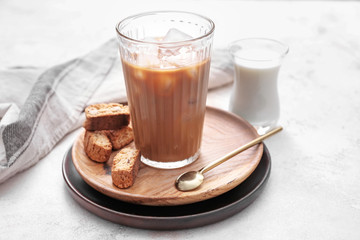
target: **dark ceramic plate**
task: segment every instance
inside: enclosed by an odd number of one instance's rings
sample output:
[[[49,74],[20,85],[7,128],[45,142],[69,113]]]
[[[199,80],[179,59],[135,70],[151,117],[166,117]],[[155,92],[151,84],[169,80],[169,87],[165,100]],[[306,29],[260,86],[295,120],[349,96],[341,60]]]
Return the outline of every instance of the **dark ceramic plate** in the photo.
[[[84,182],[74,167],[71,153],[71,149],[66,153],[63,162],[62,172],[69,191],[71,195],[81,206],[104,219],[120,224],[138,228],[160,230],[171,230],[197,227],[213,223],[220,221],[237,213],[252,203],[261,193],[269,177],[271,168],[271,158],[268,150],[264,143],[264,151],[260,163],[252,174],[242,183],[233,189],[217,197],[203,201],[186,205],[174,206],[149,206],[132,204],[111,198],[97,191]]]

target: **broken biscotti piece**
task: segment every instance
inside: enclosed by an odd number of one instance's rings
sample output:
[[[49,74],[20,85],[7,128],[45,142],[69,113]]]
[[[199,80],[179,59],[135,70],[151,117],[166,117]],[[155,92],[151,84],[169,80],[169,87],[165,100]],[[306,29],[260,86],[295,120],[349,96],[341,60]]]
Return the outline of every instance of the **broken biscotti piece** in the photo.
[[[113,160],[112,170],[111,172],[113,184],[120,188],[127,188],[133,185],[138,172],[139,167],[140,163],[140,151],[129,147],[126,147],[119,151],[115,156]]]
[[[132,128],[128,126],[125,126],[118,130],[111,130],[105,131],[112,144],[113,149],[118,150],[125,146],[131,142],[133,141],[134,137]]]
[[[112,152],[112,145],[109,139],[105,133],[101,131],[85,131],[84,140],[84,149],[88,157],[94,161],[99,162],[105,162],[109,159]]]
[[[129,110],[128,106],[116,103],[111,103],[105,104],[95,104],[89,106],[85,109],[86,119],[84,123],[84,128],[89,131],[100,130],[112,130],[119,129],[129,124],[130,116]]]

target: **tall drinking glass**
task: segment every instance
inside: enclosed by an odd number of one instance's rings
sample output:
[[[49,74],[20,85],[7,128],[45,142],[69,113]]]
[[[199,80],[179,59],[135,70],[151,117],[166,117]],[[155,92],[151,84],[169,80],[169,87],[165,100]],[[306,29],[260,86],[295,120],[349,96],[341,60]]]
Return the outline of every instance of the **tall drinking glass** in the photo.
[[[212,42],[214,30],[214,23],[208,18],[192,13],[172,11],[160,11],[138,14],[127,18],[118,23],[116,27],[120,52],[125,80],[132,124],[134,132],[134,139],[136,147],[141,151],[141,158],[142,162],[152,167],[169,169],[182,167],[196,160],[199,156],[206,104]]]

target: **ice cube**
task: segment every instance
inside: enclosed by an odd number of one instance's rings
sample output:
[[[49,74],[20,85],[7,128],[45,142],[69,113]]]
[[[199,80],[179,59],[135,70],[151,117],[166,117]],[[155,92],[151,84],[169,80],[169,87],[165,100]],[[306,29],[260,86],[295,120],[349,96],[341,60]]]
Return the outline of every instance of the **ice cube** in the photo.
[[[200,70],[198,66],[194,66],[189,68],[186,70],[186,72],[190,79],[192,79],[194,81],[198,81],[199,76],[199,72]]]
[[[140,81],[140,80],[143,81],[145,80],[145,73],[140,69],[135,69],[134,67],[134,75],[136,79]]]
[[[176,42],[188,40],[193,38],[189,35],[175,28],[171,28],[167,33],[163,39],[163,42]]]
[[[164,55],[162,59],[163,60],[172,65],[177,67],[184,66],[194,63],[196,60],[196,59],[194,55],[194,51],[193,51],[191,46],[184,46],[179,48],[178,48],[170,54],[168,55]]]
[[[159,65],[160,61],[158,55],[158,53],[159,51],[157,46],[147,45],[143,47],[138,49],[137,53],[137,57],[136,61],[137,65],[144,66],[155,66]]]

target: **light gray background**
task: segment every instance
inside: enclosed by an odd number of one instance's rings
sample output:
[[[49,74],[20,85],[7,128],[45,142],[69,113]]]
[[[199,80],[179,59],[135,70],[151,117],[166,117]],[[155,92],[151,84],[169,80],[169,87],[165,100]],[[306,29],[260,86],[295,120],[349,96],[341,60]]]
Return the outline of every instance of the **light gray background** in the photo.
[[[80,207],[67,192],[61,173],[61,165],[64,154],[72,144],[79,130],[68,135],[57,145],[51,153],[30,169],[12,178],[0,186],[0,239],[119,239],[242,239],[360,239],[360,98],[360,3],[353,1],[281,1],[277,2],[269,1],[126,1],[108,0],[93,2],[83,0],[75,1],[68,0],[56,1],[35,0],[31,1],[9,0],[0,0],[0,69],[5,70],[17,66],[49,67],[86,53],[116,35],[113,27],[117,21],[131,14],[149,10],[170,9],[193,11],[210,17],[216,24],[214,47],[226,47],[229,42],[239,38],[258,36],[278,39],[290,44],[290,52],[283,64],[279,78],[279,86],[282,110],[280,123],[285,129],[282,133],[266,141],[273,160],[271,177],[262,195],[250,206],[238,214],[221,222],[200,228],[178,231],[167,231],[163,232],[135,229],[105,221]],[[231,85],[209,93],[208,105],[227,109]],[[0,79],[0,86],[6,82]]]

